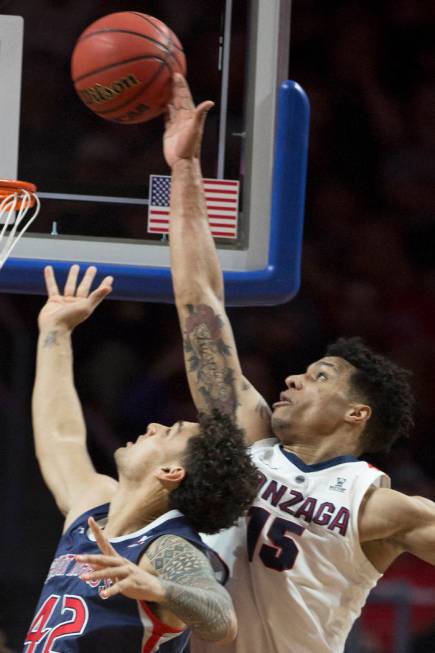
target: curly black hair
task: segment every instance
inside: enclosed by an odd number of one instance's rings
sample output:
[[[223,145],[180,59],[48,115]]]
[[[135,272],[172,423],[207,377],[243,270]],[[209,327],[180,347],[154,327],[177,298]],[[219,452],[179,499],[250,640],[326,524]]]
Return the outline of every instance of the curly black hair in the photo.
[[[394,442],[401,437],[409,437],[410,431],[414,424],[413,417],[413,409],[415,401],[409,382],[411,374],[408,370],[401,368],[387,358],[374,352],[358,337],[341,338],[327,348],[327,355],[343,358],[356,368],[350,380],[352,391],[356,400],[366,402],[371,408],[372,414],[362,434],[361,446],[365,453],[372,453],[382,451],[389,451]]]
[[[260,481],[259,473],[252,461],[244,441],[244,434],[229,416],[215,409],[210,415],[199,414],[200,433],[189,439],[182,461],[186,471],[186,476],[177,488],[169,493],[170,508],[175,508],[181,511],[195,529],[201,532],[211,534],[232,526],[246,511],[256,496]]]

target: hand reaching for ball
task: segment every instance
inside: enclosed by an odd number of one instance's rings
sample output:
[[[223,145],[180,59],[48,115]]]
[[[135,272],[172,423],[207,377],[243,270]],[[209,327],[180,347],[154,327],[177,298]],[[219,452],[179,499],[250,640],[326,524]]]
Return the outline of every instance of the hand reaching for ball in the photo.
[[[173,80],[173,93],[172,102],[169,104],[163,143],[165,160],[172,169],[179,160],[195,159],[199,158],[201,144],[205,120],[207,113],[215,104],[210,101],[202,102],[198,107],[194,105],[188,84],[182,74],[175,74]]]

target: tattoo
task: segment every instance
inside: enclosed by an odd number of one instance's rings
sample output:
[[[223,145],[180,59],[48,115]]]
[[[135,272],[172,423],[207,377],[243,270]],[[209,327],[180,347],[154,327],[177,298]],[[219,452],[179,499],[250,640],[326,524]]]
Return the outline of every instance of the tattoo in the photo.
[[[270,408],[266,402],[262,399],[259,399],[259,400],[256,405],[255,410],[260,415],[261,419],[265,420],[270,421],[270,417],[272,413]]]
[[[48,333],[43,343],[43,347],[50,347],[54,346],[58,344],[57,339],[58,332],[54,330]]]
[[[158,573],[162,586],[165,590],[166,598],[162,604],[178,617],[200,637],[205,640],[214,641],[222,639],[226,636],[233,621],[233,610],[231,600],[225,590],[216,581],[210,564],[205,555],[190,543],[177,536],[167,535],[159,538],[152,543],[145,554]]]
[[[228,366],[226,358],[231,355],[231,347],[226,344],[222,337],[223,322],[210,306],[202,304],[197,306],[187,305],[188,315],[186,322],[183,345],[188,358],[188,373],[195,375],[198,388],[205,402],[208,411],[218,409],[225,414],[234,415],[237,405],[234,377],[234,370]]]

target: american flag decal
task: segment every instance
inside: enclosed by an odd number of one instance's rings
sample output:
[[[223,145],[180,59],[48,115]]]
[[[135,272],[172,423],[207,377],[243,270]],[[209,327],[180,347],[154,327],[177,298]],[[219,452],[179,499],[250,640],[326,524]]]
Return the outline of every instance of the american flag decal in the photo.
[[[216,237],[232,239],[237,239],[238,223],[239,181],[216,179],[203,179],[209,222],[212,235]],[[165,234],[169,232],[169,213],[171,178],[168,176],[150,175],[149,209],[148,216],[148,233]]]

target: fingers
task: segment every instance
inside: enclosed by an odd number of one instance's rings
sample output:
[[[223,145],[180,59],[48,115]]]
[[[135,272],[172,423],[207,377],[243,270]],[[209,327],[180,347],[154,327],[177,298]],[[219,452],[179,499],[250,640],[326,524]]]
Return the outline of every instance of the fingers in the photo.
[[[122,559],[109,557],[110,556],[94,556],[94,558],[98,557],[101,558],[101,564],[99,561],[83,560],[80,557],[80,562],[84,562],[92,566],[94,570],[87,571],[80,576],[81,579],[87,581],[92,581],[104,579],[116,580],[126,578],[130,573],[129,565]]]
[[[91,286],[95,277],[97,271],[97,267],[91,266],[87,268],[87,269],[79,286],[78,286],[76,295],[79,297],[87,297]]]
[[[121,593],[129,597],[134,598],[141,600],[143,595],[144,600],[146,596],[138,591],[133,591],[130,577],[126,577],[113,583],[109,586],[103,589],[100,594],[103,599],[107,599],[111,597]]]
[[[195,108],[188,84],[184,77],[180,73],[175,73],[173,79],[173,104],[175,109],[193,109]]]
[[[79,265],[75,264],[70,267],[64,289],[64,297],[75,297],[87,298],[91,287],[97,273],[97,268],[93,266],[88,267],[81,281],[76,290],[78,276],[80,271]],[[94,309],[112,290],[113,276],[106,276],[102,281],[96,290],[95,289],[89,296]],[[52,266],[46,266],[44,269],[44,276],[47,293],[49,298],[60,294]]]
[[[101,529],[91,516],[88,521],[89,526],[93,534],[100,549],[104,555],[109,556],[115,557],[119,559],[121,558],[109,541]]]
[[[207,112],[211,110],[214,106],[216,104],[212,101],[203,101],[196,109],[196,115],[202,117],[202,118],[206,116]]]
[[[198,106],[195,111],[194,121],[199,133],[202,134],[204,126],[205,120],[209,111],[214,107],[214,102],[210,101],[205,101]]]
[[[168,118],[169,122],[173,121],[175,115],[175,111],[180,108],[193,110],[202,117],[204,115],[214,106],[214,102],[210,101],[203,101],[196,109],[193,101],[189,86],[185,78],[181,74],[177,73],[173,77],[173,81],[174,95],[173,102],[168,105]]]
[[[64,289],[64,296],[66,297],[70,296],[71,297],[75,295],[76,285],[79,272],[80,268],[77,264],[71,266],[68,274]]]
[[[101,596],[104,600],[123,592],[122,591],[128,588],[128,580],[124,579],[124,580],[114,583],[108,587],[104,588],[101,592]]]
[[[113,277],[109,276],[104,278],[99,287],[95,290],[89,295],[89,299],[91,302],[93,308],[95,308],[112,290]]]
[[[167,105],[167,110],[164,117],[165,121],[165,129],[168,130],[174,123],[176,112],[174,107],[172,103]]]
[[[49,298],[59,294],[59,291],[52,266],[46,266],[44,269],[44,275],[47,292]]]
[[[76,556],[77,560],[90,566],[79,576],[82,581],[100,585],[100,581],[104,581],[105,587],[101,591],[100,595],[105,598],[121,593],[131,598],[155,601],[161,601],[164,595],[162,588],[158,580],[151,574],[121,556],[112,556],[87,554]]]

